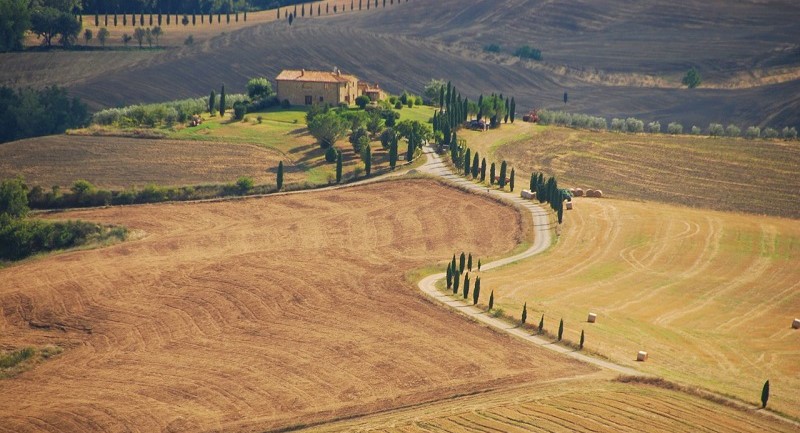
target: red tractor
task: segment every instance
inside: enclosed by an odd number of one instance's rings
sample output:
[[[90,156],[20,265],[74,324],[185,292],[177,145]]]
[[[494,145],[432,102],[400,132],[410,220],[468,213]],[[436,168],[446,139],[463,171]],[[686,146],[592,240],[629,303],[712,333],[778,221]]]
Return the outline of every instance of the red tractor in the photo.
[[[524,115],[523,117],[523,121],[528,122],[534,123],[538,123],[539,119],[539,117],[536,109],[532,109],[529,113]]]

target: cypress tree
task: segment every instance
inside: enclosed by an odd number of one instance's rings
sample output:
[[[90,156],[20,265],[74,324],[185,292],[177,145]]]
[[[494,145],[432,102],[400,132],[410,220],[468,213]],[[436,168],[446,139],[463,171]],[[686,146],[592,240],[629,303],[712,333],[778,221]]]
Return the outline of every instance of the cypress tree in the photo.
[[[280,17],[280,8],[278,8],[277,11],[277,15],[276,19],[278,19],[279,21]]]
[[[478,178],[480,166],[479,168],[479,155],[476,151],[473,157],[471,174],[473,179],[474,179]]]
[[[464,156],[463,166],[464,170],[464,177],[469,176],[471,168],[471,151],[468,147]]]
[[[541,334],[543,333],[544,327],[544,315],[542,314],[540,321],[538,325],[538,333]]]
[[[215,113],[216,99],[216,95],[214,90],[211,90],[208,102],[208,107],[209,113],[213,116]]]
[[[509,185],[511,193],[512,192],[514,191],[515,177],[515,170],[513,167],[511,170]]]
[[[446,286],[448,290],[452,288],[452,278],[453,276],[451,267],[449,262],[448,264],[446,274]]]
[[[283,163],[284,162],[280,161],[278,166],[277,175],[277,190],[279,191],[282,189],[283,185],[284,169]]]
[[[219,112],[221,117],[224,117],[226,101],[225,100],[225,87],[223,83],[221,90],[219,104]]]
[[[247,9],[245,9],[243,13],[243,19],[245,23],[247,20]]]
[[[459,290],[460,280],[460,273],[459,275],[455,275],[454,273],[453,284],[453,294],[457,294]]]
[[[364,157],[365,170],[366,176],[369,176],[371,172],[371,161],[372,157],[371,152],[371,148],[368,144],[365,150],[365,159]]]
[[[336,181],[337,183],[341,183],[342,179],[342,172],[343,166],[342,155],[341,151],[337,150],[336,171]]]
[[[475,285],[473,289],[473,305],[475,305],[478,303],[480,294],[480,277],[476,277]]]
[[[463,273],[465,266],[466,257],[464,252],[463,251],[460,255],[459,260],[459,273]]]
[[[467,273],[464,278],[463,295],[463,299],[467,299],[469,294],[470,288],[470,283],[469,274]]]
[[[510,115],[509,113],[510,109],[510,102],[508,98],[508,96],[505,101],[505,105],[506,113],[504,117],[504,123],[508,123]]]
[[[494,301],[493,289],[490,294],[489,302],[488,306],[488,310],[491,311],[493,307]]]
[[[584,340],[585,342],[584,334],[584,330],[581,331],[579,346],[579,350],[582,350],[584,346]]]
[[[479,258],[477,266],[477,270],[480,271],[481,269],[481,261]]]
[[[480,181],[483,182],[485,181],[486,173],[486,161],[484,157],[481,162],[480,171]]]
[[[471,252],[468,256],[467,264],[467,268],[471,273],[472,269],[472,257]]]
[[[766,408],[769,397],[770,387],[769,380],[767,380],[764,384],[762,389],[761,398],[762,408]]]
[[[451,264],[454,275],[457,270],[456,263],[456,258],[455,253],[452,258]]]
[[[95,27],[99,27],[99,14],[97,13],[95,13]]]
[[[532,173],[531,174],[529,186],[529,190],[531,191],[535,191],[536,183],[536,172]]]
[[[393,170],[395,169],[398,156],[398,141],[396,136],[391,139],[389,154],[389,160],[391,169]]]
[[[496,173],[496,167],[494,161],[491,165],[490,172],[490,185],[493,185],[495,181]]]
[[[515,119],[515,101],[514,97],[511,98],[509,114],[511,123],[513,124]]]
[[[502,161],[501,165],[498,184],[501,189],[502,189],[506,186],[507,165],[506,161]]]
[[[563,317],[560,321],[558,331],[558,341],[561,341],[562,339],[564,327]]]
[[[412,131],[408,139],[408,146],[407,150],[406,159],[407,162],[411,162],[413,158],[415,150],[416,150],[416,136],[414,132]]]
[[[526,321],[527,317],[527,304],[525,301],[523,308],[521,319],[521,324],[524,325]]]

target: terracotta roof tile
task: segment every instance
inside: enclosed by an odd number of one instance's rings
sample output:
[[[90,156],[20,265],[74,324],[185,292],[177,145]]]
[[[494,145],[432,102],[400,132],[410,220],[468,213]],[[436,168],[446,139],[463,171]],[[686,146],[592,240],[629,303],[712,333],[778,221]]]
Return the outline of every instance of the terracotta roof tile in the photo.
[[[313,82],[340,83],[344,83],[357,80],[356,76],[344,74],[337,74],[333,72],[325,71],[293,70],[284,70],[277,76],[276,81],[290,81]]]

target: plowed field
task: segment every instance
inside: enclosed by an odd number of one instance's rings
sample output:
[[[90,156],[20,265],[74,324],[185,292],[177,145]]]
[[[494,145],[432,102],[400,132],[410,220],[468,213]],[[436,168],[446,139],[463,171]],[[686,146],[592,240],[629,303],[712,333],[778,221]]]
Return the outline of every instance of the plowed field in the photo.
[[[490,200],[422,180],[407,180],[329,191],[218,203],[190,203],[134,206],[72,212],[58,216],[126,225],[144,236],[137,240],[102,249],[48,256],[0,270],[0,347],[55,344],[66,348],[61,355],[2,383],[0,432],[53,431],[110,432],[133,431],[261,431],[367,413],[493,388],[589,373],[592,369],[473,324],[422,296],[404,276],[406,272],[464,249],[484,257],[510,250],[522,239],[526,224],[517,212]]]
[[[340,423],[302,431],[327,432],[351,431],[397,433],[438,432],[477,432],[620,433],[659,432],[682,433],[735,433],[794,432],[794,426],[759,416],[753,412],[736,410],[687,394],[646,385],[581,380],[555,383],[496,392]]]
[[[574,210],[566,212],[562,233],[555,247],[540,256],[482,275],[482,283],[495,289],[495,304],[518,315],[526,301],[529,320],[545,315],[545,329],[555,334],[560,318],[565,320],[564,338],[577,343],[582,328],[586,334],[586,349],[596,351],[618,363],[686,383],[698,385],[756,404],[765,380],[771,380],[770,407],[798,417],[800,395],[795,391],[800,385],[800,333],[790,327],[800,308],[800,226],[796,220],[690,209],[653,203],[640,203],[608,199],[575,198]],[[643,364],[635,361],[637,350],[647,350],[650,359]],[[586,323],[588,312],[598,313],[597,324]]]

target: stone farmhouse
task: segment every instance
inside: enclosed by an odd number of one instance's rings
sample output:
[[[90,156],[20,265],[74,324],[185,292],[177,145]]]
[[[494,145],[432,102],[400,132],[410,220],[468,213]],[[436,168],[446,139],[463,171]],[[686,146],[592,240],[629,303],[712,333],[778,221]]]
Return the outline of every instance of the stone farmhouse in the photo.
[[[377,84],[373,85],[365,83],[360,83],[358,78],[353,75],[343,74],[338,68],[331,72],[327,71],[313,71],[303,69],[299,70],[284,70],[276,77],[277,87],[277,96],[280,101],[288,100],[291,105],[302,105],[325,104],[337,105],[342,104],[354,104],[357,97],[361,95],[367,95],[372,101],[382,99],[384,94]]]

